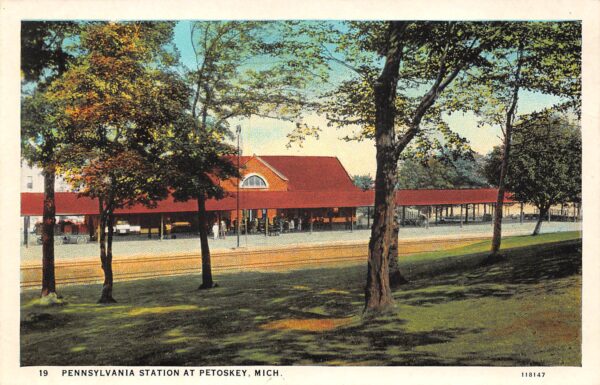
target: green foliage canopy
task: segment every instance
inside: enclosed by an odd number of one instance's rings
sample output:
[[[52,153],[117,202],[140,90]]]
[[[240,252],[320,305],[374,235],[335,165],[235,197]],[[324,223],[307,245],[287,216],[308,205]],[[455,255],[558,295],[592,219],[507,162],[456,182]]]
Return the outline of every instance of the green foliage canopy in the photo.
[[[396,137],[403,138],[408,132],[414,141],[408,149],[408,158],[417,153],[427,156],[444,149],[453,151],[457,154],[469,152],[470,148],[467,140],[451,130],[443,116],[448,110],[447,105],[437,103],[444,90],[464,71],[473,67],[488,68],[492,65],[483,55],[497,44],[503,30],[496,23],[464,22],[405,22],[401,39],[401,61],[396,88],[394,128]],[[374,88],[387,53],[388,28],[386,22],[347,22],[336,34],[328,33],[329,41],[324,42],[324,55],[333,63],[338,63],[354,73],[351,78],[343,80],[339,86],[325,94],[320,111],[326,115],[330,126],[337,127],[353,126],[358,130],[352,135],[346,136],[347,140],[361,140],[374,138],[375,122]],[[334,46],[334,39],[340,42]]]
[[[63,132],[59,130],[54,120],[56,105],[49,99],[45,93],[47,86],[50,82],[63,74],[75,57],[75,50],[66,43],[81,31],[81,25],[71,22],[23,21],[21,27],[21,72],[23,81],[22,86],[21,111],[21,146],[22,156],[30,166],[35,165],[42,168],[55,165],[64,139]]]
[[[152,204],[166,194],[166,189],[160,178],[159,157],[162,153],[159,138],[171,129],[173,124],[189,106],[189,92],[184,83],[172,72],[168,71],[170,55],[164,47],[171,42],[173,25],[169,23],[129,22],[125,23],[103,23],[88,26],[80,37],[80,54],[66,73],[50,85],[47,96],[58,108],[54,118],[57,125],[65,134],[68,145],[62,150],[69,153],[62,165],[66,178],[81,194],[99,198],[106,203],[108,210],[136,203]]]
[[[581,152],[582,148],[580,127],[576,120],[554,110],[546,110],[541,112],[531,114],[527,116],[515,126],[513,145],[506,182],[507,187],[518,201],[532,204],[545,212],[551,205],[577,202],[581,201]],[[501,157],[501,148],[497,146],[487,157],[484,172],[489,182],[495,184],[498,180]]]
[[[192,23],[190,37],[196,60],[196,67],[189,70],[187,74],[189,83],[193,85],[192,115],[198,118],[202,129],[209,125],[216,129],[228,131],[231,120],[256,116],[297,122],[301,126],[302,112],[313,106],[306,86],[326,76],[326,67],[324,61],[314,54],[312,44],[307,40],[303,22],[266,21],[201,21]]]
[[[369,173],[364,175],[356,175],[352,176],[352,180],[355,186],[359,188],[364,191],[368,190],[373,189],[374,185],[374,180]]]
[[[472,157],[461,157],[456,159],[436,157],[430,157],[422,160],[414,159],[406,159],[401,161],[398,170],[398,189],[445,189],[478,188],[489,186],[482,172],[484,158],[480,155],[475,153]]]

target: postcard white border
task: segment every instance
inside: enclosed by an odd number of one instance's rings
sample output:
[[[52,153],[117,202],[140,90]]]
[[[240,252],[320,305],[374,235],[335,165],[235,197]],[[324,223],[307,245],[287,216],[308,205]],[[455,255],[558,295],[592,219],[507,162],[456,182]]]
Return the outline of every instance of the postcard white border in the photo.
[[[594,363],[600,362],[598,347],[600,343],[600,268],[598,226],[600,183],[598,169],[600,162],[600,83],[599,79],[600,37],[599,31],[600,1],[594,0],[551,1],[533,0],[478,1],[472,0],[431,0],[427,1],[393,0],[360,1],[356,0],[253,1],[233,0],[199,1],[166,1],[14,0],[0,0],[0,59],[1,114],[0,181],[0,243],[2,250],[0,257],[0,298],[2,305],[0,324],[0,384],[106,384],[106,378],[60,377],[60,367],[50,367],[52,376],[41,378],[38,374],[40,367],[19,368],[19,233],[15,222],[19,217],[19,98],[20,89],[19,54],[19,28],[22,19],[252,19],[461,19],[482,20],[501,19],[554,20],[558,19],[583,20],[583,80],[584,199],[583,336],[583,364],[582,368],[460,367],[280,367],[285,376],[270,378],[271,384],[362,384],[366,383],[391,384],[566,384],[600,384],[600,375]],[[110,378],[114,384],[132,383],[161,384],[173,382],[195,384],[261,384],[268,379],[204,378]],[[521,371],[546,371],[544,379],[522,379]]]

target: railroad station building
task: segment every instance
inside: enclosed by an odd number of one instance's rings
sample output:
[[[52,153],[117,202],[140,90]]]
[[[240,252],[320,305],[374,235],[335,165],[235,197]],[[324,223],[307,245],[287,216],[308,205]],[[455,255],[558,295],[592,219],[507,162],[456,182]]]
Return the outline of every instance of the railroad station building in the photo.
[[[221,185],[226,192],[225,199],[207,201],[206,207],[209,214],[209,229],[214,222],[225,222],[229,232],[236,232],[238,218],[242,218],[240,229],[244,232],[269,234],[290,231],[309,231],[364,228],[370,226],[374,195],[373,191],[362,191],[354,185],[350,176],[337,157],[321,156],[253,156],[240,156],[241,178],[221,181]],[[400,221],[403,226],[444,223],[462,223],[490,221],[496,200],[497,189],[478,189],[432,190],[399,190],[396,197]],[[171,196],[151,208],[139,205],[116,210],[116,220],[140,228],[141,236],[156,237],[172,236],[179,233],[196,233],[198,224],[196,201],[175,202]],[[98,229],[98,205],[96,200],[85,197],[79,197],[73,192],[64,191],[55,193],[58,234],[80,233],[95,239]],[[31,229],[41,218],[43,207],[43,192],[21,192],[21,214],[24,218],[24,229]],[[523,221],[523,208],[506,196],[505,217],[519,215]],[[268,227],[264,224],[268,217]]]
[[[356,207],[367,205],[372,194],[366,193],[355,187],[349,175],[336,157],[306,156],[258,156],[240,156],[241,179],[219,181],[226,193],[225,199],[209,200],[206,205],[210,222],[226,222],[229,229],[234,232],[239,215],[249,232],[265,231],[264,222],[267,217],[270,225],[280,219],[289,226],[289,220],[294,220],[294,230],[308,230],[312,227],[333,229],[350,226],[356,221]],[[141,227],[142,234],[161,234],[173,232],[194,232],[197,227],[196,201],[176,202],[171,196],[151,208],[140,205],[116,210],[116,219]],[[72,192],[57,192],[55,196],[57,216],[82,217],[84,222],[77,224],[77,231],[86,232],[93,236],[98,223],[98,205],[96,200],[79,196]],[[21,216],[42,216],[43,193],[23,192],[21,196]],[[68,225],[66,231],[74,231],[75,226]],[[60,228],[58,232],[64,232],[65,228]],[[239,203],[240,215],[237,209]]]

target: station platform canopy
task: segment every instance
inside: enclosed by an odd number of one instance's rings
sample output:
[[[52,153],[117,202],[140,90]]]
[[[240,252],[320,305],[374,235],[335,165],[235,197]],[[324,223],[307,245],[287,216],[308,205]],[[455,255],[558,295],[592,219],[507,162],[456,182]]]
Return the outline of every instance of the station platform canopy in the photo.
[[[239,199],[240,209],[299,209],[372,206],[374,202],[374,190],[365,191],[355,190],[352,191],[241,191]],[[488,188],[482,189],[451,189],[437,190],[433,189],[411,190],[399,190],[396,194],[396,202],[398,206],[428,206],[478,204],[491,204],[496,202],[498,189]],[[87,197],[79,197],[77,193],[71,192],[55,192],[56,215],[68,216],[87,215],[99,215],[98,200]],[[177,202],[170,196],[153,207],[148,207],[141,205],[136,205],[115,210],[115,214],[151,214],[185,212],[197,212],[197,203],[194,199],[183,202]],[[21,196],[21,216],[41,216],[43,211],[43,193],[31,193],[23,192]],[[237,199],[237,193],[231,191],[226,197],[220,200],[211,199],[206,202],[207,211],[236,211]],[[506,194],[504,202],[511,203],[510,194]]]

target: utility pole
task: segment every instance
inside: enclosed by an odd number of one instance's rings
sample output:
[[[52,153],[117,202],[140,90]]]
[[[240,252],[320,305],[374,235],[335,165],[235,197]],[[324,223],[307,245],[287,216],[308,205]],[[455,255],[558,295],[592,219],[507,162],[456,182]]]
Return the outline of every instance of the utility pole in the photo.
[[[237,248],[241,247],[240,246],[240,190],[240,186],[241,178],[238,178],[237,183],[237,194],[236,205],[237,227]],[[237,167],[239,173],[240,171],[240,145],[241,125],[236,125],[237,141]]]
[[[243,210],[244,225],[245,235],[245,247],[249,246],[248,245],[248,223],[249,219],[247,218],[248,214],[248,210]]]

